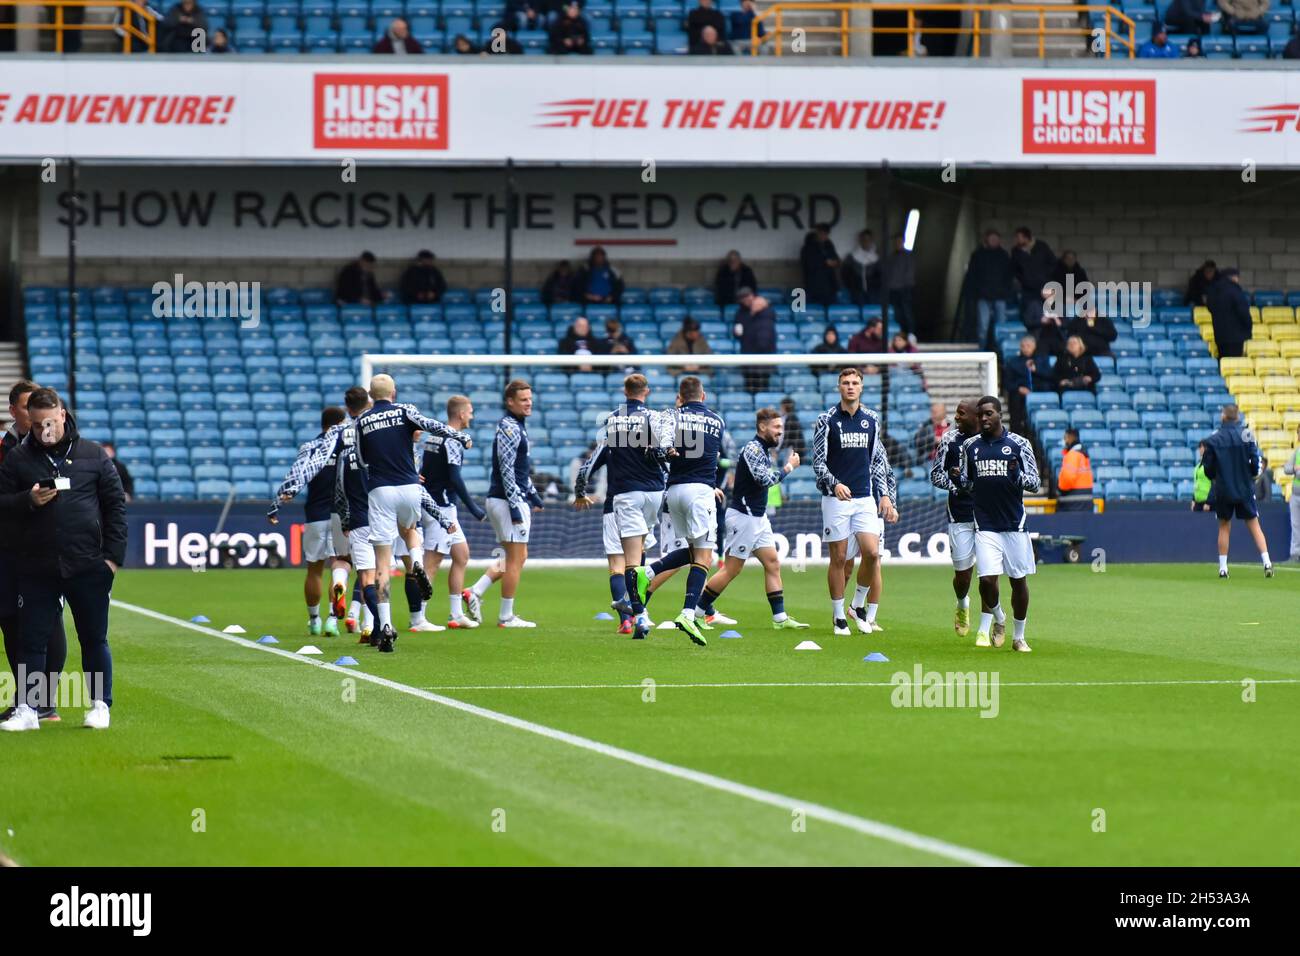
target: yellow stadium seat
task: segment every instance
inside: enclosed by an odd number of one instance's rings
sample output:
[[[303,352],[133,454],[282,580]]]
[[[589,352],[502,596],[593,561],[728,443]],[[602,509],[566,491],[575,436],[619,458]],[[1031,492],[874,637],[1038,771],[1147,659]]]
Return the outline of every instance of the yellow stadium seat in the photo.
[[[1294,435],[1297,429],[1300,428],[1300,408],[1284,410],[1281,414],[1282,426],[1289,434]]]
[[[1293,393],[1297,391],[1297,384],[1294,376],[1288,375],[1267,375],[1261,379],[1263,390],[1266,394]]]
[[[1260,393],[1264,392],[1262,379],[1253,375],[1224,375],[1225,382],[1229,391],[1234,395],[1239,396],[1246,393]],[[1230,361],[1225,358],[1225,362]]]
[[[1264,411],[1272,410],[1274,406],[1272,399],[1268,396],[1257,393],[1248,393],[1236,396],[1236,402],[1240,409],[1246,412],[1257,410]]]
[[[1278,342],[1280,356],[1288,359],[1289,361],[1300,356],[1300,338],[1293,340],[1283,340]],[[1294,375],[1294,366],[1292,369]]]
[[[1271,398],[1273,407],[1280,412],[1283,412],[1295,408],[1300,408],[1300,392],[1294,391],[1289,392],[1281,392],[1273,393],[1267,397]]]
[[[1193,313],[1194,321],[1199,325],[1207,324],[1211,322],[1211,314],[1208,308],[1204,306],[1196,306]]]
[[[1287,360],[1289,365],[1289,369],[1292,375],[1300,376],[1300,353],[1296,353],[1288,356]]]
[[[1266,355],[1273,355],[1275,356],[1280,354],[1279,344],[1270,340],[1264,339],[1256,338],[1245,342],[1245,352],[1247,356]]]
[[[1270,338],[1275,341],[1281,342],[1286,341],[1300,341],[1300,323],[1293,323],[1270,326]]]
[[[1273,356],[1260,356],[1252,358],[1254,374],[1261,376],[1270,375],[1290,375],[1290,367],[1285,358]]]
[[[1294,309],[1289,306],[1270,306],[1264,307],[1261,311],[1261,317],[1264,323],[1291,323],[1295,321],[1295,316]]]
[[[1253,375],[1256,366],[1253,359],[1245,357],[1230,357],[1223,359],[1220,365],[1220,373],[1226,377],[1232,375]]]
[[[1253,323],[1260,323],[1261,321],[1260,308],[1256,306],[1250,306],[1249,310]]]
[[[1271,410],[1253,410],[1248,417],[1248,423],[1254,432],[1266,429],[1279,429],[1282,425],[1282,414],[1275,411]]]
[[[1290,436],[1284,429],[1276,427],[1265,427],[1256,423],[1254,427],[1258,442],[1261,446],[1268,445],[1272,446],[1289,444]]]

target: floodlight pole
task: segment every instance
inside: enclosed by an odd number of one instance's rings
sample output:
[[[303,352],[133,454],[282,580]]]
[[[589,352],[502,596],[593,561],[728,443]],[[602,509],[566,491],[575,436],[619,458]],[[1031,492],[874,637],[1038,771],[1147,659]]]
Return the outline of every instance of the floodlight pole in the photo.
[[[516,196],[513,159],[508,157],[505,163],[505,211],[504,288],[504,306],[505,310],[504,333],[504,352],[509,355],[512,350],[513,288],[513,237],[516,209]],[[504,376],[508,380],[510,376],[510,369],[507,365]]]
[[[65,403],[69,411],[76,412],[77,328],[78,297],[77,292],[77,220],[80,209],[77,181],[77,165],[75,160],[69,157],[67,161],[68,166],[71,201],[69,207],[67,284],[69,295],[69,317],[68,386]]]
[[[882,327],[881,332],[883,349],[887,354],[889,350],[889,312],[888,263],[890,246],[889,217],[890,185],[892,177],[888,160],[882,158],[881,215],[880,267],[881,277],[880,289],[881,301]],[[882,368],[882,381],[880,414],[882,426],[887,431],[889,403],[889,386],[890,382],[889,365],[885,364]]]

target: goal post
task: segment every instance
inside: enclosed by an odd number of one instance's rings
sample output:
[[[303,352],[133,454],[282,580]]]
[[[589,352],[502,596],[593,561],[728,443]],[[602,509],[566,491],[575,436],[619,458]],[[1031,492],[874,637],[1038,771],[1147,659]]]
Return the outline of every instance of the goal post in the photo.
[[[838,372],[849,365],[864,370],[862,404],[882,414],[886,444],[898,483],[899,522],[887,525],[882,549],[889,563],[947,563],[946,495],[930,486],[926,435],[933,403],[942,403],[949,419],[958,400],[997,393],[997,358],[992,352],[925,351],[895,354],[617,354],[611,355],[366,353],[359,358],[362,384],[381,371],[395,377],[398,402],[409,402],[431,417],[445,419],[449,397],[465,394],[474,406],[473,439],[462,470],[471,493],[480,500],[486,495],[495,425],[503,413],[503,389],[509,379],[523,378],[533,384],[533,413],[528,422],[534,482],[547,504],[534,518],[529,563],[564,566],[606,566],[600,523],[606,482],[602,471],[591,484],[597,504],[587,511],[574,511],[572,489],[578,466],[590,452],[606,416],[623,402],[623,379],[633,370],[646,375],[650,385],[650,407],[672,408],[680,379],[688,373],[702,378],[708,403],[726,422],[731,454],[754,435],[756,410],[789,401],[799,437],[789,428],[778,459],[803,440],[802,463],[781,485],[769,511],[783,561],[797,568],[826,561],[828,552],[821,540],[821,496],[814,485],[810,445],[817,416],[838,401]],[[497,550],[488,525],[462,521],[476,562],[490,558]]]

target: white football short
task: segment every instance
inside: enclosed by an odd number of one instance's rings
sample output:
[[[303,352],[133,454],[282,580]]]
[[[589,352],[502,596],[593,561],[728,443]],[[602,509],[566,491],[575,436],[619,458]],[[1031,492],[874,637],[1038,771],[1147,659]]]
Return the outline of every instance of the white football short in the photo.
[[[352,565],[356,571],[374,570],[376,566],[374,547],[370,539],[370,530],[368,526],[360,527],[347,532]]]
[[[345,557],[349,554],[348,537],[343,531],[340,517],[334,514],[330,519],[306,523],[304,527],[302,542],[304,561],[315,562],[328,560],[336,556]]]
[[[1028,533],[1023,531],[1000,532],[979,530],[975,532],[976,565],[980,577],[1000,575],[1004,573],[1011,579],[1022,578],[1036,571],[1032,542]]]
[[[527,501],[518,506],[522,521],[519,525],[511,521],[510,504],[506,499],[490,497],[486,503],[487,515],[499,543],[528,543],[531,524],[531,506]]]
[[[368,499],[371,539],[372,543],[381,545],[388,544],[398,537],[400,528],[418,528],[422,522],[421,486],[417,484],[381,486],[369,491]]]
[[[672,521],[675,537],[683,538],[691,547],[715,549],[717,533],[716,499],[713,487],[702,483],[688,483],[671,486],[667,491],[667,502]]]
[[[451,520],[457,529],[449,534],[437,520],[425,513],[422,532],[425,550],[435,551],[445,555],[449,554],[454,545],[465,542],[466,538],[458,518],[458,510],[456,505],[440,506],[442,516]]]
[[[671,515],[665,510],[660,514],[658,540],[661,547],[660,552],[661,556],[666,556],[674,551],[687,547],[685,539],[677,536],[674,530]]]
[[[775,547],[774,537],[769,517],[765,514],[761,516],[753,516],[729,507],[725,514],[725,540],[723,551],[725,556],[747,559],[753,555],[756,550]]]
[[[878,515],[876,503],[874,497],[855,498],[845,501],[830,496],[822,498],[823,542],[834,542],[853,538],[860,533],[865,533],[879,535],[883,534],[883,524]]]
[[[974,521],[962,523],[948,523],[948,532],[950,556],[954,570],[961,571],[971,568],[976,563],[976,534]]]
[[[622,556],[623,552],[622,540],[619,535],[616,515],[612,512],[602,513],[602,536],[604,552],[607,556],[615,555]]]
[[[652,535],[662,505],[664,492],[631,491],[618,494],[613,499],[613,513],[616,518],[618,533],[621,538]]]

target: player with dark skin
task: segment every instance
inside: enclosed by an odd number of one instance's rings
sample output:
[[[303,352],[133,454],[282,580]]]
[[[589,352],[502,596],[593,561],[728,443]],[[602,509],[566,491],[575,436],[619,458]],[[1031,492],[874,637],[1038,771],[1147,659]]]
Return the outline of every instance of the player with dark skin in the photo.
[[[960,434],[964,436],[972,435],[980,428],[975,401],[970,399],[963,399],[957,405],[954,414],[954,421]],[[954,593],[958,599],[965,597],[969,592],[974,569],[973,564],[971,568],[954,572],[953,583]],[[983,609],[987,610],[992,606],[985,603]]]
[[[977,415],[980,435],[988,441],[1003,433],[1003,428],[1000,410],[990,403],[984,403],[977,406]],[[1012,594],[1012,609],[1014,617],[1021,622],[1026,619],[1029,603],[1029,592],[1027,578],[1010,578]],[[996,607],[1000,601],[998,576],[980,576],[979,587],[982,603],[985,608]],[[961,467],[950,468],[950,474],[955,482],[961,481]],[[1010,477],[1016,477],[1019,465],[1013,460],[1009,466]]]

